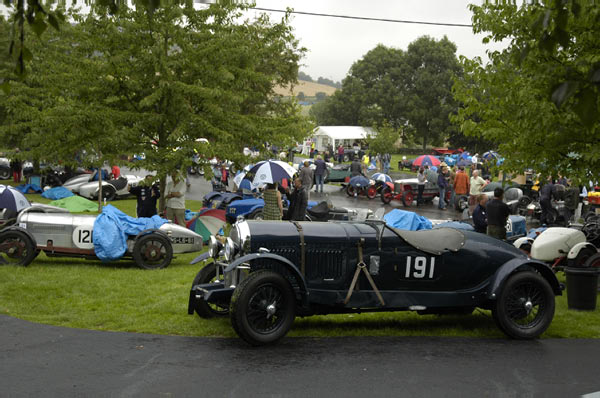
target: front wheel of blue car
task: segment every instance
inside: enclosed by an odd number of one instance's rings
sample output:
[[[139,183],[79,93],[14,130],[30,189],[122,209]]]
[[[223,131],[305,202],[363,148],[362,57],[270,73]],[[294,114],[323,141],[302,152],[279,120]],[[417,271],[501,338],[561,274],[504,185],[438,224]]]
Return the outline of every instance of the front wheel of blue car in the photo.
[[[555,297],[549,282],[536,272],[526,271],[514,274],[506,281],[492,311],[495,320],[499,328],[510,337],[517,339],[531,339],[539,337],[549,326],[553,318],[555,309]]]
[[[235,289],[231,300],[230,311],[232,326],[239,336],[251,345],[258,346],[274,343],[286,335],[294,321],[295,313],[295,301],[293,289],[289,282],[281,274],[268,270],[260,270],[252,273]]]

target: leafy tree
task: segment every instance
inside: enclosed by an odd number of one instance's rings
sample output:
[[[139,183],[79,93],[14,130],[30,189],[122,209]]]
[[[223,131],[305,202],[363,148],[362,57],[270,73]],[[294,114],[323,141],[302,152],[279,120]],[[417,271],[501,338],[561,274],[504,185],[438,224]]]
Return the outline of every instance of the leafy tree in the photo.
[[[397,142],[400,137],[400,132],[385,122],[381,127],[374,127],[374,129],[377,133],[373,135],[369,135],[366,140],[369,146],[369,151],[375,153],[383,154],[393,152],[395,143]]]
[[[407,51],[378,45],[361,59],[353,64],[349,73],[342,83],[342,88],[316,108],[311,109],[311,114],[319,124],[382,125],[384,122],[404,135],[410,134],[419,139],[425,148],[428,143],[441,143],[452,129],[448,116],[457,109],[451,91],[454,74],[460,74],[460,67],[455,55],[456,47],[447,38],[437,41],[428,37],[421,37],[409,45]]]
[[[305,100],[305,96],[304,92],[300,91],[297,95],[297,99],[300,101],[304,101]]]
[[[334,87],[339,88],[341,87],[341,83],[339,82],[335,82],[332,80],[327,78],[321,77],[320,76],[317,80],[317,83]]]
[[[455,96],[462,104],[457,115],[454,119],[466,136],[482,138],[494,142],[506,160],[502,167],[507,171],[519,172],[532,167],[545,175],[568,174],[583,180],[590,178],[589,171],[600,168],[600,155],[597,150],[600,140],[600,125],[598,121],[599,44],[596,38],[600,35],[600,8],[596,2],[568,1],[551,1],[522,6],[485,4],[481,6],[471,6],[473,13],[474,31],[488,33],[483,41],[510,39],[510,45],[503,51],[489,53],[490,61],[486,66],[478,57],[473,60],[461,59],[465,72],[464,77],[457,80],[454,89]]]
[[[44,73],[29,76],[24,83],[24,89],[35,88],[39,93],[42,109],[18,91],[10,94],[4,101],[14,102],[15,115],[23,115],[24,127],[30,131],[21,137],[21,142],[41,157],[45,146],[55,148],[63,141],[64,149],[57,158],[67,161],[72,158],[77,143],[103,132],[108,144],[94,151],[107,159],[122,154],[145,153],[146,159],[136,164],[163,177],[170,171],[191,164],[194,150],[205,160],[215,157],[241,162],[246,160],[241,153],[244,146],[264,147],[265,142],[283,147],[301,139],[310,128],[300,114],[297,106],[275,94],[272,88],[295,82],[302,51],[291,33],[287,14],[279,23],[272,23],[265,14],[252,22],[239,22],[239,8],[232,5],[214,5],[198,12],[192,4],[181,7],[157,7],[150,16],[144,8],[132,9],[121,7],[112,15],[95,8],[87,17],[77,18],[78,25],[73,26],[76,36],[62,36],[64,30],[43,42],[36,54],[40,53],[39,70]],[[58,130],[44,129],[45,115],[52,114],[58,124],[70,106],[86,114],[81,120],[65,118],[64,127]],[[63,57],[51,57],[49,50],[63,42],[71,50]],[[12,116],[3,131],[7,133],[17,121]],[[209,145],[197,142],[199,138],[209,139]],[[46,143],[33,138],[43,135]],[[71,73],[82,78],[67,79]],[[64,141],[64,134],[70,134],[69,141]],[[82,133],[82,125],[90,131]],[[84,118],[87,124],[79,124]]]
[[[322,92],[317,92],[315,95],[317,101],[322,101],[326,99],[327,95],[326,93]]]
[[[309,81],[309,82],[313,82],[313,81],[312,77],[304,72],[300,71],[298,73],[298,80]]]

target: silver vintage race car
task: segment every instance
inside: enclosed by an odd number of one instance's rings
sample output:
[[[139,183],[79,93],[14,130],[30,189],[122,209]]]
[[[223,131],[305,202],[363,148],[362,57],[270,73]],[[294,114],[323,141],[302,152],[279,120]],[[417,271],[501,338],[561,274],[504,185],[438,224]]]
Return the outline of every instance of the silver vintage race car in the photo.
[[[135,186],[144,178],[133,175],[124,175],[117,179],[102,181],[102,196],[110,201],[118,197],[123,197],[129,195],[128,185]],[[66,181],[62,186],[73,192],[90,199],[98,199],[99,186],[98,181],[92,181],[95,174],[83,174],[74,177]]]
[[[31,207],[20,212],[14,225],[8,226],[0,231],[0,264],[29,265],[42,250],[49,256],[78,257],[96,259],[93,241],[93,227],[97,216],[91,215],[77,215],[69,213],[38,212]],[[196,252],[202,249],[202,236],[188,229],[173,223],[165,223],[158,229],[142,231],[137,236],[128,236],[125,258],[132,258],[139,267],[146,269],[157,269],[167,267],[170,263],[174,253]]]

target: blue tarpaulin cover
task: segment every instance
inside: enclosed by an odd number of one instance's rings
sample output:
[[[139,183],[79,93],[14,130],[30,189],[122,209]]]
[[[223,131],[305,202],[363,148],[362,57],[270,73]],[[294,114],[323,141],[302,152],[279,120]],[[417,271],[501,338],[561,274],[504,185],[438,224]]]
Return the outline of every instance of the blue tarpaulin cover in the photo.
[[[384,215],[383,219],[384,219],[389,226],[395,228],[405,230],[412,230],[412,231],[428,229],[432,229],[432,224],[430,220],[413,212],[395,209]]]
[[[63,199],[69,197],[74,196],[74,195],[71,191],[66,188],[62,187],[55,187],[43,192],[41,196],[48,199],[55,200]]]
[[[33,193],[29,191],[32,191],[38,193],[42,193],[42,189],[36,184],[22,184],[14,188],[24,194]]]
[[[126,251],[127,247],[127,237],[137,234],[148,229],[158,229],[162,225],[168,221],[155,215],[150,218],[135,218],[127,215],[111,205],[108,205],[103,208],[102,212],[96,219],[93,228],[93,243],[96,256],[103,261],[109,261],[118,259],[122,257]]]
[[[512,226],[511,230],[507,231],[507,237],[515,236],[516,235],[525,235],[527,234],[526,225],[526,221],[525,217],[518,215],[510,215],[509,218],[511,222]]]

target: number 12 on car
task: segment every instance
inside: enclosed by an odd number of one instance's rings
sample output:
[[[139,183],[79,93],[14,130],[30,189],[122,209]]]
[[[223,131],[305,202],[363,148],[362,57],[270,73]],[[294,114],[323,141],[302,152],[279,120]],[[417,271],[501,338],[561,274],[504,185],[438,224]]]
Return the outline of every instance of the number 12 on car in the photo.
[[[434,275],[435,265],[435,258],[433,257],[428,258],[423,256],[419,256],[415,257],[407,256],[406,259],[405,278],[410,279],[433,279]]]

